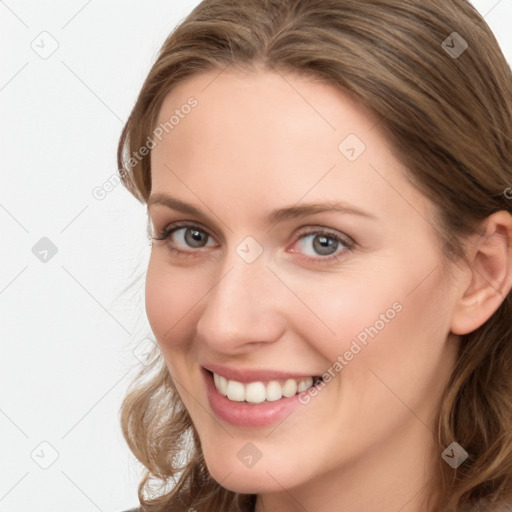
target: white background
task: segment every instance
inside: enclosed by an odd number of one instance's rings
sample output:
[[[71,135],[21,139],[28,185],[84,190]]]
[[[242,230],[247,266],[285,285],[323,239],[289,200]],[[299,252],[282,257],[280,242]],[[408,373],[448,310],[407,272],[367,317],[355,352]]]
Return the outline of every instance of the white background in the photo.
[[[0,401],[0,508],[1,512],[27,511],[119,512],[138,504],[136,490],[141,471],[122,439],[117,415],[126,388],[141,363],[141,343],[150,333],[144,311],[143,295],[144,273],[149,253],[145,209],[119,184],[99,200],[92,191],[115,180],[116,168],[116,147],[120,132],[159,48],[170,31],[199,2],[195,0],[110,1],[102,0],[42,1],[0,0],[0,93],[1,180],[0,199],[1,246],[0,298],[1,316]],[[495,33],[509,62],[512,57],[512,0],[478,0],[475,4]],[[45,236],[57,247],[57,253],[42,263],[31,249]],[[50,57],[44,54],[59,45]]]

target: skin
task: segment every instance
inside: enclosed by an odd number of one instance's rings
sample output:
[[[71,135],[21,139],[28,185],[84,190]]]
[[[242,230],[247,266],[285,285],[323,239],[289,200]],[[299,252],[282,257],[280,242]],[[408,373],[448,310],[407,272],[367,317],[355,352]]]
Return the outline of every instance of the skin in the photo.
[[[406,171],[396,159],[371,114],[346,95],[328,85],[303,77],[264,71],[238,72],[228,70],[197,75],[172,90],[162,106],[158,122],[164,122],[193,95],[199,103],[152,151],[152,194],[167,194],[197,207],[205,216],[201,218],[149,201],[148,210],[156,237],[175,221],[188,221],[205,234],[206,246],[187,246],[184,227],[164,241],[153,241],[146,283],[146,306],[148,318],[169,370],[199,434],[207,466],[213,477],[231,491],[258,494],[257,511],[424,511],[428,486],[440,453],[433,443],[437,410],[455,360],[459,336],[484,322],[503,300],[476,279],[470,267],[454,267],[449,277],[432,221],[432,204],[406,181]],[[319,376],[350,348],[352,340],[398,302],[402,308],[307,405],[300,406],[278,425],[262,428],[237,428],[217,418],[209,406],[199,364],[209,362],[235,367],[293,371]],[[275,208],[339,200],[373,217],[329,211],[269,224],[264,218]],[[334,258],[315,252],[314,233],[323,228],[355,242],[350,250],[339,243]],[[366,145],[365,151],[351,163],[337,147],[351,133]],[[236,247],[249,235],[264,249],[250,265],[237,254]],[[251,468],[244,467],[236,453],[250,440],[261,453],[261,459]],[[496,278],[510,290],[510,263],[501,259],[502,267],[492,266]],[[478,315],[474,311],[474,294],[485,288]],[[484,276],[487,260],[474,244],[469,256],[479,255]],[[510,235],[510,222],[501,234]]]

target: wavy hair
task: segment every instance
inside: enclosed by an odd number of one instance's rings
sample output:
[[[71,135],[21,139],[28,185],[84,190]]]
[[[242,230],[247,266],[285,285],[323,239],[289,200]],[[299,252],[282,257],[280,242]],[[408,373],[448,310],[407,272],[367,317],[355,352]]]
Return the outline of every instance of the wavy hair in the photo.
[[[200,73],[232,67],[294,73],[317,78],[355,97],[374,113],[396,156],[408,168],[408,180],[437,206],[435,220],[448,262],[464,258],[463,238],[475,232],[486,217],[502,209],[511,212],[512,201],[506,192],[512,184],[512,73],[489,26],[467,0],[204,0],[167,37],[145,81],[121,135],[117,155],[122,182],[137,199],[145,204],[151,191],[151,152],[140,154],[154,128],[163,99],[175,86]],[[482,500],[491,503],[512,499],[512,299],[509,293],[495,313],[479,329],[461,337],[459,353],[438,414],[436,440],[440,453],[454,440],[466,449],[470,457],[455,470],[440,459],[435,483],[441,494],[434,510],[452,512]],[[256,495],[241,495],[224,489],[209,476],[202,453],[198,435],[161,357],[156,357],[151,365],[143,367],[131,385],[121,407],[120,416],[123,434],[132,452],[146,469],[138,490],[142,510],[155,512],[191,510],[245,512],[254,510]],[[467,49],[459,56],[449,52],[457,42],[466,41]]]

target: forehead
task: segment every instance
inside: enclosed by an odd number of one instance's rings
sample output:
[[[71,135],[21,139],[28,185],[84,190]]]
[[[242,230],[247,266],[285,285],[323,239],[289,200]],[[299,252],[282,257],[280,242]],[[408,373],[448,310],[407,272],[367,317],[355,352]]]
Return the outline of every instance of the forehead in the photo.
[[[175,116],[173,122],[179,121],[169,133],[169,142],[186,133],[188,143],[194,143],[195,135],[204,144],[212,141],[218,143],[243,143],[241,149],[258,147],[259,152],[278,149],[273,156],[286,152],[288,147],[295,149],[298,141],[303,152],[312,151],[318,156],[320,141],[330,154],[339,157],[338,145],[344,135],[353,134],[365,139],[372,138],[374,143],[378,136],[377,131],[371,135],[378,123],[370,111],[350,98],[344,93],[329,85],[305,76],[266,71],[240,72],[226,71],[212,71],[194,76],[176,87],[165,99],[159,113],[157,124],[162,126],[185,107],[192,96],[197,102],[197,106],[178,120]],[[191,130],[190,121],[186,121],[187,116],[195,121]]]
[[[271,210],[278,203],[289,204],[304,200],[343,200],[361,207],[410,215],[410,201],[427,206],[426,200],[405,179],[406,171],[397,160],[379,129],[376,118],[360,104],[338,89],[307,77],[266,71],[250,72],[216,71],[197,75],[181,84],[168,94],[160,110],[156,125],[165,126],[174,115],[172,126],[152,151],[152,172],[153,192],[171,191],[185,199],[195,199],[194,194],[210,197],[210,202],[220,208],[224,207],[225,198],[229,198],[231,209],[238,208],[240,215],[255,208]],[[193,108],[183,107],[192,101],[196,102]]]

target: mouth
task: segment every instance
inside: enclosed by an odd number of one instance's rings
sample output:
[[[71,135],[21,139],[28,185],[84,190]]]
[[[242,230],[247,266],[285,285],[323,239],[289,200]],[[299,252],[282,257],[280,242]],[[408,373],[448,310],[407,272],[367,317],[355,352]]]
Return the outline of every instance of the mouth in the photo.
[[[323,381],[321,376],[312,376],[304,378],[293,378],[266,380],[257,380],[246,382],[241,382],[237,380],[231,379],[211,371],[207,370],[209,374],[213,377],[215,387],[219,393],[231,401],[255,405],[267,402],[272,402],[291,397],[305,391]]]
[[[208,364],[208,368],[201,365],[201,372],[203,376],[210,408],[217,418],[237,427],[248,428],[268,427],[280,423],[295,410],[302,407],[304,403],[301,399],[301,394],[323,381],[320,376],[270,370],[247,369]]]

